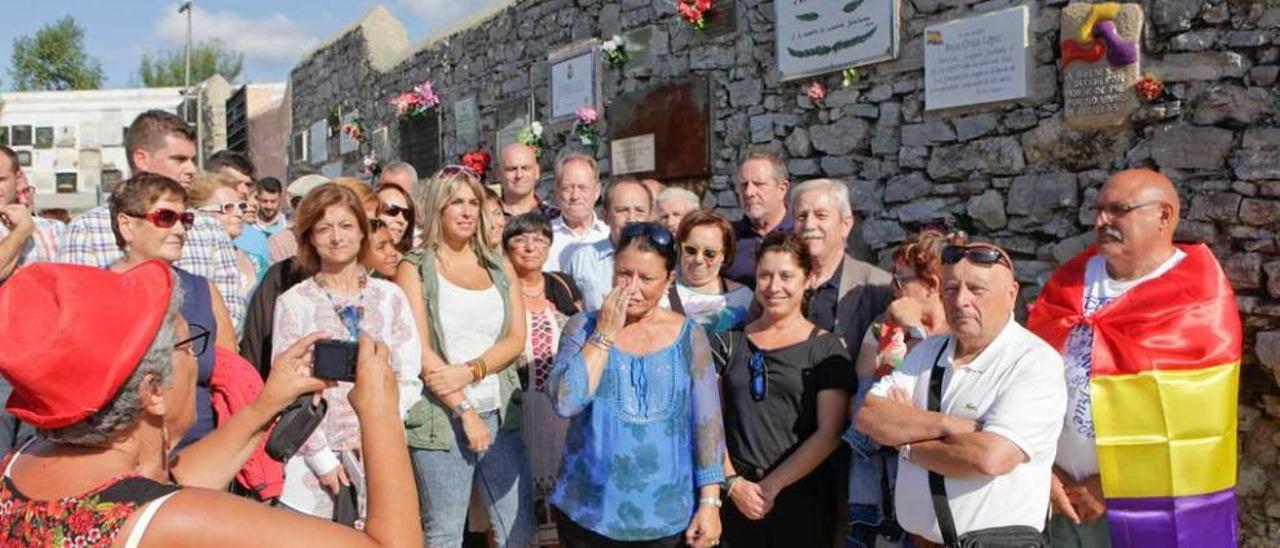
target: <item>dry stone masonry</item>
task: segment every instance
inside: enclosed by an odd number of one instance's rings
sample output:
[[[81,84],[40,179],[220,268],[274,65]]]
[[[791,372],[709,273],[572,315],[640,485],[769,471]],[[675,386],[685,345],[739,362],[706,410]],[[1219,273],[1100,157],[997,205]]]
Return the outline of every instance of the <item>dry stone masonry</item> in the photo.
[[[1124,33],[1140,35],[1141,71],[1164,81],[1165,94],[1106,129],[1079,128],[1065,119],[1060,39],[1065,1],[1030,2],[1029,88],[1026,99],[926,113],[924,101],[925,27],[1017,5],[1009,0],[900,0],[900,51],[895,59],[860,68],[857,82],[842,88],[840,72],[784,82],[775,62],[774,2],[765,0],[725,0],[706,31],[697,31],[678,18],[667,0],[515,0],[465,28],[416,46],[409,46],[403,27],[382,7],[307,56],[293,69],[290,79],[294,136],[336,111],[357,112],[385,159],[401,146],[396,115],[388,100],[429,77],[440,97],[442,159],[450,163],[472,147],[457,140],[452,103],[474,96],[482,141],[492,148],[501,106],[532,97],[541,120],[549,110],[548,52],[584,40],[640,32],[649,39],[648,49],[622,69],[602,64],[601,168],[609,174],[609,101],[621,95],[698,74],[711,84],[709,179],[697,183],[706,204],[732,217],[740,216],[732,186],[738,161],[753,147],[780,152],[797,179],[835,176],[849,185],[860,220],[850,248],[882,263],[895,244],[920,227],[946,217],[975,236],[995,240],[1016,255],[1024,299],[1032,299],[1055,267],[1092,243],[1093,199],[1110,172],[1129,167],[1154,167],[1175,179],[1184,204],[1179,239],[1210,244],[1233,283],[1246,329],[1239,409],[1241,452],[1238,488],[1245,547],[1280,546],[1280,130],[1276,83],[1280,65],[1280,0],[1146,0],[1137,3],[1145,17]],[[554,154],[570,140],[568,124],[547,125],[542,191],[547,191]],[[817,80],[831,91],[820,104],[811,100],[804,89]],[[292,155],[291,175],[322,169]],[[357,173],[360,159],[347,155],[340,170]]]

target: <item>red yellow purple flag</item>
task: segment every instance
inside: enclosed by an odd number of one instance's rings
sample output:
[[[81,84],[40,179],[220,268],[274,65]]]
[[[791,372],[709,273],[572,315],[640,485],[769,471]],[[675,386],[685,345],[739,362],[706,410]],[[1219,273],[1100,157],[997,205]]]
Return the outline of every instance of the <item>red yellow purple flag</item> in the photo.
[[[1231,286],[1208,247],[1198,245],[1178,245],[1187,256],[1166,274],[1140,284],[1086,318],[1083,313],[1084,272],[1087,261],[1097,253],[1093,247],[1060,268],[1044,288],[1028,319],[1028,328],[1061,351],[1073,327],[1084,323],[1093,329],[1093,357],[1090,386],[1101,480],[1114,547],[1236,547],[1238,534],[1234,491],[1237,454],[1237,400],[1242,341],[1241,323]]]

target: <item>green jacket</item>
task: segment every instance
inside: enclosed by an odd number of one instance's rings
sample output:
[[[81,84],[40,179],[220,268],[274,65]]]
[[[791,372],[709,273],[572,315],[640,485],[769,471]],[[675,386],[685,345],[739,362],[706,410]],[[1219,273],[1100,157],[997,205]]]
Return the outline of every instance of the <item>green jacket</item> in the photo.
[[[455,434],[453,429],[452,412],[424,387],[423,398],[409,409],[405,423],[408,444],[411,448],[433,450],[448,450],[455,445]],[[418,267],[423,282],[423,297],[430,329],[429,343],[434,351],[443,358],[446,354],[443,347],[438,295],[439,287],[436,270],[434,250],[413,250],[404,259]],[[499,409],[499,423],[503,430],[519,430],[521,422],[522,391],[516,368],[513,364],[497,374],[499,378],[501,405]],[[509,300],[510,281],[500,263],[485,259],[485,266],[494,285],[500,294],[507,312],[504,316],[500,337],[505,336],[510,325],[511,304]]]

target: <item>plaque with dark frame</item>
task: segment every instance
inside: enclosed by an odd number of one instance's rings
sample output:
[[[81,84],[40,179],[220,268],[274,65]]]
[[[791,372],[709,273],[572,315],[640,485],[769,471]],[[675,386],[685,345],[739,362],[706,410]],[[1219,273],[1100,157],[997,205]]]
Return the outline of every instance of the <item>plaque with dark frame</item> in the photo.
[[[549,92],[548,123],[568,122],[574,119],[576,109],[581,106],[590,106],[599,112],[602,108],[601,58],[599,54],[599,40],[592,38],[555,50],[548,55]],[[581,79],[585,71],[591,80],[585,82]]]
[[[32,126],[28,125],[17,125],[12,126],[11,135],[11,146],[31,146],[33,141]]]
[[[399,120],[399,158],[412,165],[421,177],[427,177],[439,170],[443,163],[443,137],[439,109],[434,109],[419,117]]]
[[[655,171],[635,174],[649,176],[664,181],[675,181],[706,178],[711,175],[710,164],[711,124],[714,117],[709,81],[700,75],[621,95],[613,100],[609,105],[610,139],[615,140],[654,134]]]
[[[517,142],[518,133],[532,122],[535,114],[534,105],[534,99],[531,95],[508,100],[498,105],[496,112],[496,126],[494,144],[494,156],[500,155],[503,148],[508,145]]]

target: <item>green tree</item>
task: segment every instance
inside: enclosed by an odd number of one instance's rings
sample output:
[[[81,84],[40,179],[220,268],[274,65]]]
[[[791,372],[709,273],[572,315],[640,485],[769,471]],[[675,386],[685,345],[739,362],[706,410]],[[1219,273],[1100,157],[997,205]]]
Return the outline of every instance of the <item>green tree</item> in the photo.
[[[10,72],[15,90],[22,91],[96,89],[100,87],[105,76],[99,60],[89,56],[84,47],[84,29],[69,15],[39,29],[34,36],[22,36],[14,40]]]
[[[191,51],[191,83],[201,82],[215,74],[220,74],[231,83],[242,73],[244,54],[227,49],[221,42],[214,40],[193,45]],[[139,75],[145,87],[172,87],[184,85],[185,65],[185,53],[183,47],[153,54],[144,54],[139,70]]]

